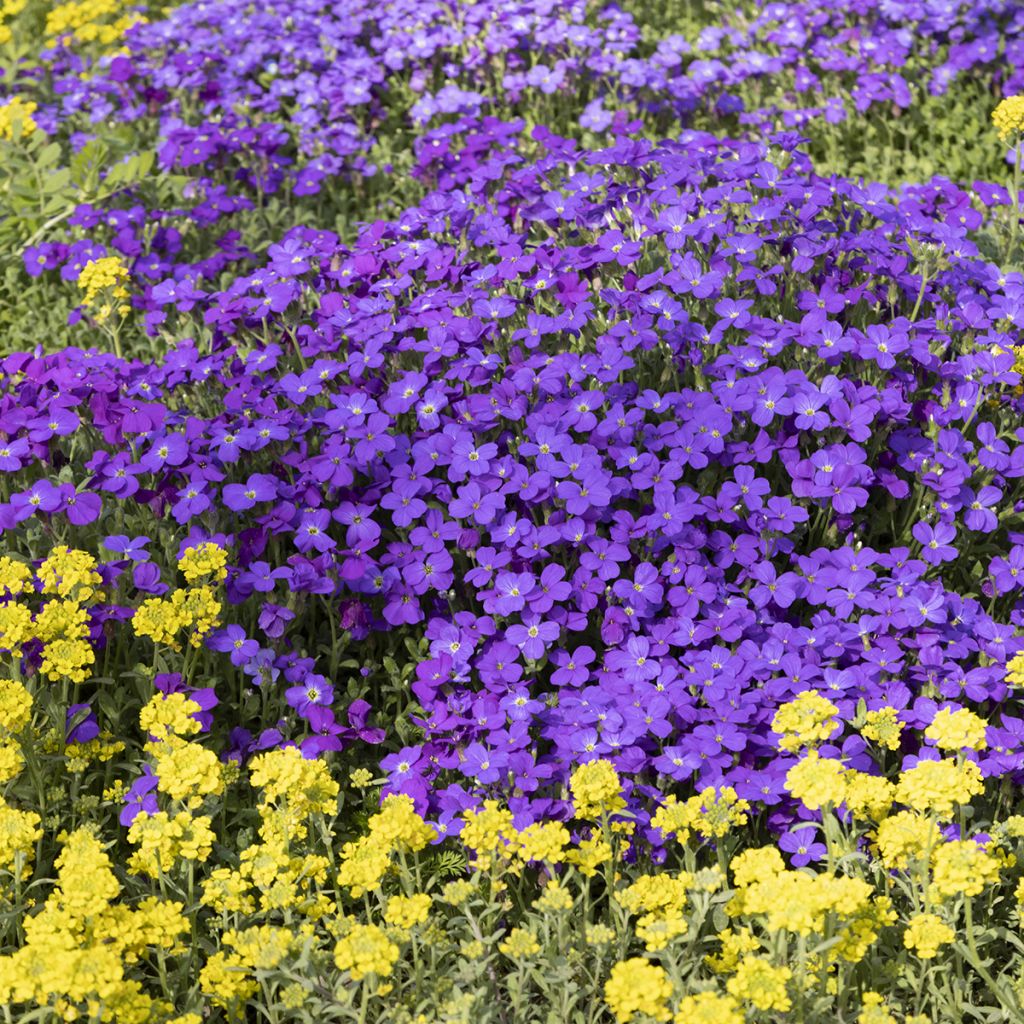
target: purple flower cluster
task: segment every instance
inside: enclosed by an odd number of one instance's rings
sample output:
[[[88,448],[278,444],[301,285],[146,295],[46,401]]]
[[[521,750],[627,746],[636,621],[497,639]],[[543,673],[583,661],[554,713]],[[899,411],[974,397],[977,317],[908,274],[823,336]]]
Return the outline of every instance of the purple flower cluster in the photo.
[[[1015,348],[1023,344],[1024,281],[979,256],[976,234],[1002,190],[973,195],[941,179],[899,192],[816,175],[791,135],[752,145],[693,132],[659,145],[625,136],[595,152],[539,127],[525,140],[516,124],[461,118],[462,147],[434,145],[446,128],[417,142],[418,173],[439,187],[395,219],[368,224],[348,246],[329,232],[296,227],[269,249],[264,264],[218,292],[169,298],[166,306],[205,324],[204,342],[183,341],[157,362],[127,362],[89,350],[5,359],[0,398],[4,494],[0,520],[11,547],[43,523],[66,532],[98,518],[141,594],[156,592],[147,537],[218,538],[233,551],[227,590],[234,620],[208,642],[266,704],[259,737],[230,722],[233,756],[292,737],[313,753],[362,741],[390,743],[389,784],[446,821],[490,790],[508,794],[519,817],[563,812],[564,784],[574,763],[600,756],[615,762],[641,808],[657,783],[729,784],[758,806],[778,806],[791,757],[779,754],[770,726],[777,707],[809,687],[828,694],[849,727],[833,742],[853,766],[872,764],[855,724],[864,710],[893,705],[909,725],[924,726],[945,702],[974,706],[992,722],[983,772],[1010,776],[1024,769],[1024,720],[1003,678],[1024,616],[1024,428]],[[400,714],[422,737],[370,728],[368,696],[383,720]]]

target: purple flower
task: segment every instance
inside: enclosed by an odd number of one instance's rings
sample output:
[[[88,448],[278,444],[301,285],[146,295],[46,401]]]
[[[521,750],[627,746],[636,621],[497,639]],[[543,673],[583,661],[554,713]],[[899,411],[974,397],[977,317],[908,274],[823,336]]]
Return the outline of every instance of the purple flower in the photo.
[[[813,827],[803,827],[786,832],[779,838],[778,843],[780,848],[791,855],[790,859],[793,866],[798,868],[822,859],[827,855],[827,849],[825,844],[817,841],[817,829]]]

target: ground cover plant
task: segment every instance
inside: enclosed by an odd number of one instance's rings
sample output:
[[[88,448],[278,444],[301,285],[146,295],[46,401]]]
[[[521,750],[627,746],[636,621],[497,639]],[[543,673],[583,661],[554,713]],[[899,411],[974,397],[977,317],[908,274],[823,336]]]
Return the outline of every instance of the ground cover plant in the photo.
[[[1024,12],[1017,3],[687,4],[346,2],[149,4],[8,0],[0,8],[0,824],[0,1013],[12,1021],[230,1022],[845,1022],[895,1024],[1024,1021],[1024,710],[1024,247],[1020,202],[1024,115]]]

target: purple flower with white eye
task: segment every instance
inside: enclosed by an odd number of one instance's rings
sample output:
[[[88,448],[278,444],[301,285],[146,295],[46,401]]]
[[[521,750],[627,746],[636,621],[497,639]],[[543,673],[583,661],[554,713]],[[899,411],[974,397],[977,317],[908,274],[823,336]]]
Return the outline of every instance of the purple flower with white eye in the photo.
[[[1002,490],[989,484],[980,489],[976,495],[967,488],[967,500],[964,516],[965,525],[970,529],[979,532],[990,533],[998,527],[998,520],[996,515],[992,510],[1002,498]]]
[[[475,480],[471,480],[458,488],[456,497],[448,504],[448,513],[458,519],[471,519],[480,526],[490,524],[506,504],[504,497],[499,493],[484,489]]]
[[[285,698],[288,704],[301,716],[305,716],[311,707],[316,706],[326,707],[332,703],[334,698],[333,688],[329,685],[324,677],[316,674],[310,674],[305,680],[285,690]]]
[[[411,481],[405,480],[398,480],[394,485],[393,489],[381,499],[381,507],[388,509],[391,513],[392,522],[399,527],[407,527],[420,518],[427,509],[427,505],[419,496],[419,486]]]
[[[472,777],[482,784],[488,784],[496,782],[502,777],[508,765],[508,755],[502,750],[490,750],[480,743],[475,742],[468,745],[463,752],[460,769],[463,773]]]
[[[327,532],[331,518],[330,514],[324,509],[315,509],[305,512],[301,517],[299,525],[295,532],[295,546],[301,552],[306,552],[312,550],[319,552],[327,551],[335,547],[335,542]]]
[[[121,825],[127,827],[131,825],[140,813],[155,814],[159,809],[156,792],[159,780],[147,764],[143,769],[143,773],[137,778],[123,796],[124,806],[119,815],[119,821]]]
[[[484,606],[486,611],[506,616],[523,609],[526,605],[528,596],[535,589],[536,579],[532,573],[520,573],[502,572],[497,575],[493,587],[493,596],[484,598]]]
[[[805,866],[813,861],[818,861],[824,858],[828,852],[824,843],[817,841],[818,833],[816,828],[808,826],[791,830],[783,834],[778,841],[779,848],[790,854],[790,859],[793,866],[798,868]]]
[[[389,774],[389,786],[394,787],[401,787],[405,781],[417,775],[426,765],[426,757],[422,746],[415,747],[405,747],[397,752],[386,757],[381,762],[381,769]]]
[[[532,660],[539,660],[543,658],[549,645],[557,641],[561,631],[556,623],[545,620],[538,615],[530,615],[523,618],[522,623],[509,626],[506,630],[505,635],[508,642],[520,648],[526,657]]]
[[[613,586],[613,592],[625,605],[636,608],[640,613],[645,614],[660,604],[664,595],[664,588],[660,581],[660,576],[656,567],[650,563],[644,561],[635,569],[632,580],[618,579]]]
[[[957,556],[957,548],[951,543],[956,537],[956,528],[948,523],[938,523],[933,526],[922,521],[915,524],[911,531],[912,535],[921,545],[921,557],[930,564],[934,565],[954,560]]]
[[[232,624],[221,630],[211,633],[206,639],[205,644],[209,649],[224,653],[229,653],[232,664],[242,666],[252,658],[259,650],[259,643],[247,637],[244,631],[240,626]]]
[[[10,500],[13,507],[25,516],[38,512],[54,512],[63,504],[61,497],[60,489],[44,479],[36,482],[26,491],[12,494]]]
[[[233,511],[242,511],[253,507],[258,503],[275,500],[277,493],[278,485],[276,479],[266,474],[257,473],[249,476],[245,484],[230,484],[223,487],[222,495],[225,505]]]
[[[497,456],[498,448],[496,444],[489,442],[479,444],[472,438],[462,437],[456,441],[452,447],[451,460],[448,470],[448,478],[454,481],[463,479],[468,475],[474,477],[486,475],[490,469],[490,461]]]

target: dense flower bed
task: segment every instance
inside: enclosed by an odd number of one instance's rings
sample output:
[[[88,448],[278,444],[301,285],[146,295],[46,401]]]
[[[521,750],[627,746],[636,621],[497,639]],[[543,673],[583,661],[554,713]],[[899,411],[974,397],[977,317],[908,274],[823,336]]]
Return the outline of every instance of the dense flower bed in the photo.
[[[898,111],[971,77],[989,109],[1020,88],[1024,21],[1019,5],[778,4],[671,35],[628,11],[585,4],[186,4],[143,20],[120,4],[71,3],[51,13],[11,0],[0,9],[0,42],[13,57],[3,81],[0,236],[18,240],[6,279],[70,312],[62,336],[0,358],[0,648],[9,678],[0,684],[0,998],[11,1019],[197,1023],[203,1020],[806,1021],[910,1022],[1021,1018],[1017,785],[1024,776],[1024,488],[1024,276],[1021,272],[1020,177],[891,185],[828,172],[816,161],[846,118],[889,131]],[[1024,101],[1014,94],[997,106],[989,167],[1022,151]],[[37,56],[25,42],[38,31],[53,44]]]

